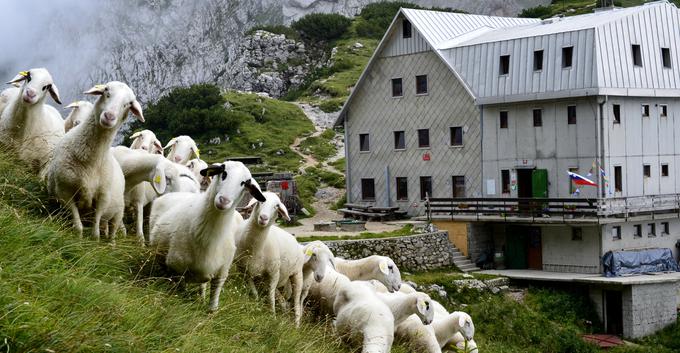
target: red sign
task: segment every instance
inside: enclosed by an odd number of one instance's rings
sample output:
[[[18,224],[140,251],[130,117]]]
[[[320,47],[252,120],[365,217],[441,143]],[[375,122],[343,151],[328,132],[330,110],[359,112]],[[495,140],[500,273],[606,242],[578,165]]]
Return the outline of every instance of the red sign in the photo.
[[[289,185],[288,181],[284,181],[280,183],[282,184],[280,185],[282,190],[288,190],[289,186]]]
[[[425,152],[422,157],[423,161],[430,161],[431,157],[430,153],[429,152]]]

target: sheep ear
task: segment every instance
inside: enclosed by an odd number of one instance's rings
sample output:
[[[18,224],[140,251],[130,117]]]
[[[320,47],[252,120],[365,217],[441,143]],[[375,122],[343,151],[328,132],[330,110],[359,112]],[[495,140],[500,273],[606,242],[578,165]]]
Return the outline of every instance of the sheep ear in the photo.
[[[314,253],[314,246],[307,246],[304,251],[304,263],[306,263],[310,260]]]
[[[224,172],[225,168],[224,164],[221,164],[217,165],[213,165],[206,168],[200,171],[200,174],[205,177],[211,177],[217,175],[218,175]]]
[[[85,93],[83,94],[96,95],[103,95],[106,89],[106,85],[100,84],[94,86],[88,90],[82,93]]]
[[[130,139],[134,139],[140,136],[142,133],[143,132],[139,131],[134,133],[130,136]]]
[[[427,314],[427,305],[425,301],[421,298],[417,298],[417,302],[416,303],[417,309],[420,314],[425,315]]]
[[[467,319],[466,321],[465,315],[459,315],[459,323],[458,323],[460,328],[464,328],[467,323]]]
[[[242,210],[243,211],[249,214],[251,213],[257,204],[259,202],[255,199],[251,199],[249,202]]]
[[[62,103],[60,98],[58,89],[56,85],[54,84],[50,84],[48,90],[53,100],[57,103],[61,105]]]
[[[7,84],[11,84],[16,86],[20,82],[27,80],[30,76],[30,73],[27,71],[21,71],[23,72],[19,72],[13,79],[8,82],[7,83]]]
[[[155,139],[153,142],[153,145],[158,149],[157,153],[163,155],[163,147],[159,140]]]
[[[80,103],[79,101],[75,101],[71,103],[64,107],[64,109],[71,108],[79,108]]]
[[[195,155],[196,158],[200,158],[200,150],[198,148],[195,144],[192,144],[191,149]]]
[[[167,143],[165,147],[163,147],[164,150],[169,148],[177,143],[177,138],[175,137],[173,138]]]
[[[142,108],[139,102],[135,100],[136,101],[133,101],[131,106],[130,108],[130,112],[137,117],[137,118],[140,122],[144,123],[145,121],[143,114]]]
[[[381,260],[379,264],[379,268],[382,273],[386,275],[389,275],[389,270],[387,260]]]
[[[280,217],[281,217],[287,221],[290,222],[291,220],[286,207],[282,202],[279,202],[277,206],[277,211]]]
[[[161,195],[165,193],[167,185],[166,180],[165,170],[163,167],[163,163],[158,163],[155,168],[153,176],[152,185],[157,194]]]
[[[243,182],[244,186],[255,199],[261,202],[265,202],[267,200],[266,199],[260,190],[258,186],[252,183],[252,179],[249,179]]]

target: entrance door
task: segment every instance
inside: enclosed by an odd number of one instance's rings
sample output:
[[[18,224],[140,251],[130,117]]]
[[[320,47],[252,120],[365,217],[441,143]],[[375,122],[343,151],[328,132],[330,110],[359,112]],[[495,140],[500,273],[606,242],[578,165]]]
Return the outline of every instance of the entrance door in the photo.
[[[525,269],[528,267],[527,262],[527,242],[528,236],[527,231],[527,227],[515,226],[508,226],[506,232],[505,259],[506,268],[511,269]]]
[[[537,198],[548,198],[548,171],[545,169],[537,169],[532,171],[532,197]]]
[[[608,334],[620,335],[623,333],[622,306],[622,292],[618,291],[604,290],[605,310],[605,329]]]
[[[532,179],[533,169],[517,169],[517,179],[518,193],[518,197],[523,198],[529,198],[533,197]]]
[[[536,270],[542,270],[542,248],[541,229],[537,227],[529,227],[528,230],[527,258],[528,268]]]

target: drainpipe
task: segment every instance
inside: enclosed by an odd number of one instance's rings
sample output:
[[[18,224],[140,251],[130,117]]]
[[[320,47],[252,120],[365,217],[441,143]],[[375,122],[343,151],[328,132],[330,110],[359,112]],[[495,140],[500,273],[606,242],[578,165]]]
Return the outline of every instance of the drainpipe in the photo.
[[[345,174],[346,182],[346,194],[347,202],[350,203],[352,202],[351,195],[351,180],[349,150],[349,130],[348,115],[348,111],[343,118],[344,134],[345,160],[346,158],[346,170]]]
[[[597,125],[596,136],[596,141],[598,148],[596,151],[597,168],[596,168],[598,188],[599,194],[599,198],[606,198],[606,189],[603,183],[604,179],[601,174],[599,168],[601,168],[606,171],[604,163],[605,146],[604,141],[604,131],[605,125],[603,121],[604,115],[604,106],[608,100],[608,95],[598,97]]]
[[[480,165],[481,163],[480,169],[481,187],[480,185],[481,193],[481,197],[485,197],[484,188],[484,167],[483,160],[484,162],[483,152],[484,130],[484,105],[480,105]]]

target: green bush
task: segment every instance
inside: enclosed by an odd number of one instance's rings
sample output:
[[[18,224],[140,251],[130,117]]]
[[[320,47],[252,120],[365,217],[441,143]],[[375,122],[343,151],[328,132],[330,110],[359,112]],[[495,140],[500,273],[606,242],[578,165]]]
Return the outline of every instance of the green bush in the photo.
[[[422,7],[411,3],[398,1],[396,2],[389,2],[383,1],[366,5],[362,10],[355,28],[358,36],[362,37],[378,39],[382,37],[400,8],[405,8],[422,9]]]
[[[544,18],[548,17],[552,14],[552,10],[550,6],[536,6],[538,7],[529,8],[525,9],[518,15],[519,17],[528,18]]]
[[[314,13],[305,16],[298,20],[292,23],[291,27],[296,30],[306,39],[313,41],[322,41],[326,42],[340,38],[347,30],[351,24],[351,20],[348,18],[338,14],[330,14]]]
[[[161,141],[166,141],[178,135],[188,135],[196,139],[212,137],[234,132],[239,126],[241,121],[246,117],[244,113],[231,110],[226,110],[223,106],[226,100],[221,93],[219,87],[211,84],[197,84],[190,87],[176,88],[168,94],[146,108],[144,114],[146,119],[146,123],[134,122],[131,126],[132,131],[143,129],[151,129]]]

